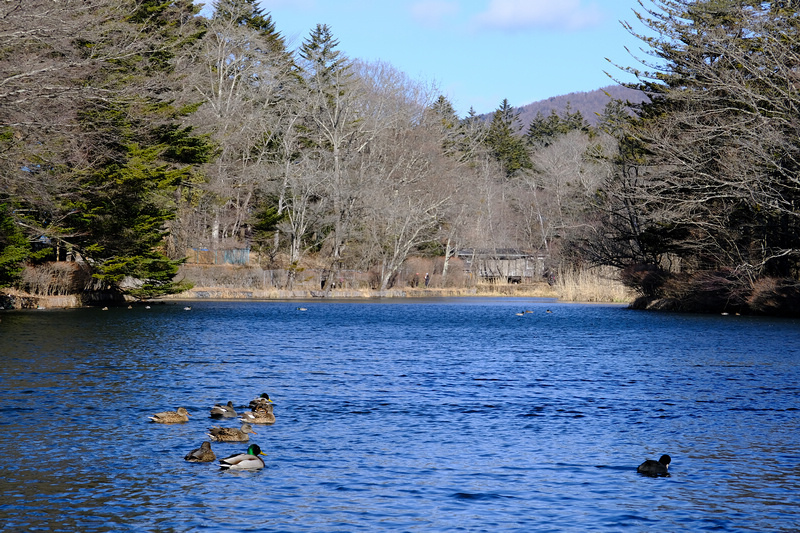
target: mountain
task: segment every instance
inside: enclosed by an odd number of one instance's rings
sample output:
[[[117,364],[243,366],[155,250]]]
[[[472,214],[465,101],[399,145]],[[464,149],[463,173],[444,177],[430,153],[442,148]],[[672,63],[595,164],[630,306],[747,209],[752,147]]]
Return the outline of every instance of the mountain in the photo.
[[[640,103],[646,99],[646,95],[642,92],[619,85],[614,85],[587,92],[575,92],[560,96],[551,97],[516,108],[519,113],[519,119],[522,125],[522,131],[526,130],[532,119],[540,112],[545,116],[549,116],[554,109],[562,117],[569,103],[572,112],[580,111],[586,121],[591,125],[596,125],[598,118],[597,114],[602,113],[607,103],[612,99],[617,99],[634,103]],[[481,116],[486,120],[492,120],[492,112]]]

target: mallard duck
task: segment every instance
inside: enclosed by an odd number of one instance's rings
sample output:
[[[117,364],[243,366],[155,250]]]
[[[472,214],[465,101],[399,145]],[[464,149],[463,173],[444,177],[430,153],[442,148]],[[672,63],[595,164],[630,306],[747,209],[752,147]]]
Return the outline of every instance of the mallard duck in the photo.
[[[187,422],[189,417],[189,414],[185,408],[180,407],[175,411],[169,411],[156,413],[148,418],[155,422],[167,424]]]
[[[225,442],[247,442],[249,439],[249,434],[257,434],[252,428],[249,423],[242,423],[241,429],[233,428],[225,428],[217,426],[210,428],[208,434],[212,441]]]
[[[275,421],[275,416],[273,413],[273,404],[267,404],[263,405],[259,405],[251,411],[244,412],[239,418],[244,422],[259,424],[273,424]]]
[[[665,454],[661,456],[659,460],[657,461],[650,459],[647,460],[637,467],[637,472],[652,476],[661,476],[668,475],[668,467],[671,462],[671,457]]]
[[[271,404],[272,404],[272,401],[267,393],[262,393],[260,396],[250,401],[249,406],[252,411],[256,411],[260,406],[265,408]]]
[[[259,455],[265,455],[257,444],[251,444],[248,448],[246,453],[239,454],[235,454],[220,460],[220,467],[224,469],[237,470],[244,470],[261,469],[266,465]]]
[[[231,401],[228,401],[226,405],[216,404],[211,408],[210,413],[211,418],[232,418],[237,416],[237,412],[235,410]]]
[[[216,456],[211,448],[211,443],[207,441],[202,443],[200,448],[191,451],[185,456],[185,460],[191,462],[211,462],[215,460]]]

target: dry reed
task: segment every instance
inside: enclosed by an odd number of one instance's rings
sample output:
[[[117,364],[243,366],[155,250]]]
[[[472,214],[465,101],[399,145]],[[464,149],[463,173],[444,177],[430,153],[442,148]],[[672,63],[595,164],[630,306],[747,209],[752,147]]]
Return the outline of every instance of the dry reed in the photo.
[[[624,286],[619,280],[617,269],[610,267],[599,267],[587,269],[580,269],[572,267],[560,267],[558,273],[555,286],[559,299],[572,302],[595,302],[628,303],[634,300],[636,295],[632,290]]]

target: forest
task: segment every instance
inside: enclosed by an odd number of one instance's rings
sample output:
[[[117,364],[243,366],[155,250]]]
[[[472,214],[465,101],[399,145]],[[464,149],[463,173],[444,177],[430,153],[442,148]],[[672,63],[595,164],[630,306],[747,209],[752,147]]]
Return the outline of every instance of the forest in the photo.
[[[387,63],[345,57],[330,26],[317,24],[294,50],[289,48],[277,22],[253,0],[215,0],[207,17],[189,0],[10,0],[0,9],[0,290],[43,291],[48,282],[30,274],[66,259],[76,260],[82,274],[68,291],[110,291],[140,299],[181,292],[189,285],[175,274],[192,250],[255,250],[263,267],[284,270],[287,288],[310,260],[333,273],[349,269],[374,273],[377,289],[390,288],[409,257],[439,257],[444,261],[436,283],[448,284],[448,262],[459,250],[520,251],[544,258],[545,269],[614,267],[624,283],[638,293],[637,307],[714,312],[800,314],[798,199],[800,22],[795,1],[711,0],[651,0],[635,12],[637,20],[623,25],[643,43],[637,68],[609,65],[611,75],[628,73],[637,81],[624,84],[648,96],[641,102],[613,100],[591,121],[571,107],[520,121],[520,112],[504,99],[488,120],[471,111],[461,118],[434,84],[410,78]]]

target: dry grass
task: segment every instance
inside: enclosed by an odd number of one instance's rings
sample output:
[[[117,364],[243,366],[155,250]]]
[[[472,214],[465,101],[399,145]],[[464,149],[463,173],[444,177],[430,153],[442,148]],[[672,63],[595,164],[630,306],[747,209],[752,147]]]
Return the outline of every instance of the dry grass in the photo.
[[[609,267],[599,267],[590,269],[560,268],[554,287],[560,300],[574,302],[595,302],[628,303],[633,301],[636,295],[633,291],[626,287],[619,281],[617,269]]]
[[[93,285],[93,281],[90,270],[86,265],[76,262],[50,262],[33,267],[27,265],[22,273],[19,289],[31,295],[42,296],[65,296],[82,292]]]
[[[313,269],[299,271],[292,289],[286,288],[286,270],[265,270],[255,266],[213,266],[183,265],[178,277],[194,282],[194,288],[181,294],[169,297],[180,299],[213,299],[234,300],[241,299],[274,300],[326,298],[338,299],[391,298],[425,298],[470,296],[505,297],[554,298],[571,302],[632,302],[636,296],[618,281],[617,272],[611,268],[585,270],[561,269],[555,284],[551,286],[544,282],[523,284],[475,283],[464,277],[461,286],[450,284],[456,276],[448,276],[448,286],[440,287],[441,280],[433,274],[430,288],[399,285],[385,291],[370,290],[367,280],[369,273],[347,272],[340,278],[333,289],[326,285],[326,290],[322,289],[321,272]],[[8,295],[18,302],[18,307],[35,307],[42,304],[48,307],[71,307],[81,305],[79,297],[72,301],[68,295],[79,292],[88,285],[85,274],[74,265],[49,265],[38,272],[31,270],[26,273],[24,287]]]

